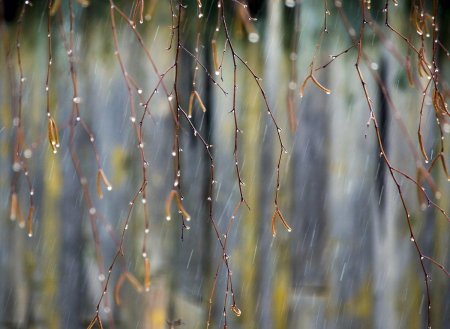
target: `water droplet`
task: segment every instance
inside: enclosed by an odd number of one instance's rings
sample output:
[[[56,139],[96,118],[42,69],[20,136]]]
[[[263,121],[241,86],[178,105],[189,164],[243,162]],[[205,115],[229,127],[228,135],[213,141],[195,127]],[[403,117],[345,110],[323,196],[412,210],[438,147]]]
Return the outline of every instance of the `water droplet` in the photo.
[[[19,162],[14,162],[12,168],[14,172],[19,172],[21,170],[21,166]]]
[[[92,208],[89,209],[89,214],[94,215],[96,213],[96,209],[92,207]]]
[[[147,201],[146,198],[142,198],[141,200],[142,204],[146,204]]]
[[[73,102],[76,104],[80,104],[81,102],[81,98],[78,96],[77,96],[73,98]]]
[[[137,92],[138,94],[142,94],[143,92],[143,90],[142,89],[138,89]]]
[[[295,1],[293,0],[286,0],[285,2],[285,6],[289,8],[294,8],[295,6]]]
[[[170,216],[166,216],[166,220],[169,221],[171,220],[171,217]]]
[[[254,32],[250,32],[248,36],[248,40],[252,43],[257,43],[259,40],[259,34]]]

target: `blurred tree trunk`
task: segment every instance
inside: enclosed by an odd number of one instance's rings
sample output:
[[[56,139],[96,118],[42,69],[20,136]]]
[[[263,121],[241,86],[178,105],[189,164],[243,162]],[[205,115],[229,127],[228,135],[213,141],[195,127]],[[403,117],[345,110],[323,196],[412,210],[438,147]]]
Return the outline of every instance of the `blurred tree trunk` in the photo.
[[[375,139],[372,129],[368,131],[365,125],[369,116],[365,99],[353,96],[361,94],[361,86],[354,65],[354,60],[345,58],[341,62],[341,66],[330,67],[328,85],[332,92],[327,98],[332,105],[329,111],[324,115],[330,127],[330,139],[327,147],[330,161],[328,191],[325,205],[330,216],[327,238],[327,281],[330,286],[330,297],[327,306],[326,328],[371,328],[372,319],[373,296],[371,292],[372,260],[370,223],[375,217],[371,210],[373,206],[373,164],[378,161],[373,153],[376,148]],[[317,96],[316,101],[326,96]],[[364,133],[370,134],[364,139]]]
[[[191,327],[203,319],[201,306],[204,291],[205,277],[202,271],[206,266],[202,262],[205,258],[205,237],[210,227],[208,221],[208,199],[209,166],[205,148],[190,126],[183,115],[180,115],[180,147],[184,151],[180,153],[181,169],[181,186],[186,208],[192,217],[192,221],[186,224],[190,229],[183,229],[181,225],[181,216],[175,215],[170,228],[173,240],[172,257],[175,269],[171,283],[171,292],[168,315],[170,320],[180,319]],[[177,87],[180,107],[187,112],[189,105],[189,99],[193,90],[197,91],[204,101],[205,99],[205,85],[210,83],[209,79],[204,82],[201,69],[197,70],[194,83],[195,60],[188,54],[181,49],[178,60],[178,74]],[[202,61],[201,55],[203,51],[197,43],[197,28],[199,23],[197,15],[197,8],[192,0],[190,7],[181,9],[181,14],[180,38],[179,42],[192,54],[200,56],[198,60]],[[210,132],[208,117],[199,109],[198,102],[194,102],[192,116],[192,122],[205,139]],[[165,147],[170,151],[170,146],[168,142]],[[173,47],[177,45],[176,34]],[[196,54],[196,47],[200,48]],[[172,56],[175,60],[175,51]]]
[[[61,149],[62,161],[62,168],[63,184],[62,193],[60,201],[60,226],[61,248],[59,259],[59,311],[61,315],[60,323],[60,327],[67,329],[79,329],[83,328],[81,323],[82,317],[82,307],[84,303],[83,295],[86,290],[83,278],[84,266],[82,257],[83,249],[83,237],[82,230],[85,214],[79,180],[75,174],[69,148]],[[74,136],[74,142],[72,147],[79,152],[81,144],[77,136]],[[68,141],[71,137],[68,131],[64,135],[61,145],[68,145]]]
[[[293,211],[295,224],[291,239],[292,294],[290,304],[289,328],[323,328],[325,324],[325,311],[329,293],[324,269],[326,264],[325,253],[328,214],[326,205],[328,192],[328,158],[329,130],[328,97],[320,94],[321,92],[312,87],[305,96],[298,114],[298,123],[294,141],[294,147],[292,156],[293,178]]]
[[[398,210],[398,202],[396,197],[398,193],[383,159],[379,157],[376,178],[376,188],[377,192],[374,196],[373,201],[376,214],[373,220],[371,221],[373,230],[373,278],[374,307],[373,315],[374,321],[374,328],[379,329],[393,329],[399,326],[396,309],[398,278],[400,270],[396,250],[399,250],[397,243],[399,236],[397,229],[397,222],[401,216]],[[381,138],[386,152],[391,158],[396,150],[391,150],[392,123],[390,119],[390,114],[392,110],[387,103],[387,99],[380,87],[378,93],[378,110],[377,117]],[[386,53],[382,52],[380,62],[380,78],[382,83],[385,87],[387,92],[392,89],[391,86],[392,77],[387,73],[391,71],[391,60]],[[376,152],[380,152],[377,147]]]
[[[201,272],[204,278],[205,282],[203,286],[202,293],[204,300],[202,304],[206,311],[209,306],[209,296],[211,287],[212,279],[214,275],[213,269],[214,259],[214,255],[212,251],[213,238],[213,233],[212,224],[209,219],[208,209],[206,205],[202,220],[201,231],[202,240],[201,257]],[[213,116],[215,105],[213,95],[212,86],[207,76],[203,75],[204,85],[202,99],[207,110],[204,116],[204,122],[201,133],[206,139],[208,143],[213,144],[214,123]],[[214,69],[210,54],[211,52],[210,39],[208,34],[204,33],[202,38],[205,49],[204,63],[209,72],[213,72]],[[204,180],[202,188],[202,200],[207,200],[210,193],[210,174],[208,174],[208,179]],[[210,172],[210,161],[204,149],[203,152],[203,167],[202,171],[205,175]],[[213,157],[215,157],[215,148],[213,147],[210,151]],[[213,185],[213,193],[217,196],[218,191]],[[207,321],[208,312],[204,311],[205,316],[204,323]],[[214,217],[214,209],[213,210]]]
[[[258,270],[256,275],[257,281],[257,307],[256,312],[258,328],[265,329],[273,329],[273,292],[274,268],[275,260],[272,248],[272,237],[270,221],[274,208],[273,200],[274,196],[274,187],[276,183],[276,160],[273,153],[278,154],[278,144],[275,152],[275,128],[270,116],[266,114],[263,99],[260,106],[262,113],[259,128],[259,139],[262,143],[260,156],[258,209],[258,217],[263,221],[257,225],[258,245]],[[283,4],[280,0],[269,0],[268,5],[265,30],[264,59],[264,84],[267,100],[275,117],[277,112],[277,102],[280,91],[279,84],[281,46],[281,12]]]
[[[17,223],[11,223],[10,233],[4,240],[8,247],[9,266],[7,267],[5,283],[8,283],[6,287],[6,301],[5,314],[3,315],[2,322],[12,327],[23,328],[26,324],[27,300],[29,291],[28,290],[28,282],[26,281],[24,261],[24,244],[25,235],[23,230],[18,227]],[[12,258],[16,261],[11,261]]]
[[[60,225],[58,209],[59,196],[62,190],[61,181],[60,163],[59,159],[50,154],[50,147],[47,152],[43,152],[44,156],[43,162],[45,168],[53,168],[51,173],[42,174],[44,180],[42,188],[42,194],[37,190],[34,195],[46,196],[42,198],[42,209],[37,211],[36,218],[40,227],[40,232],[41,236],[40,241],[39,269],[42,282],[42,299],[37,301],[37,308],[40,312],[39,316],[44,319],[44,329],[56,329],[61,327],[59,322],[60,316],[58,305],[57,296],[59,288],[58,283],[58,266],[54,265],[58,259],[60,251]]]

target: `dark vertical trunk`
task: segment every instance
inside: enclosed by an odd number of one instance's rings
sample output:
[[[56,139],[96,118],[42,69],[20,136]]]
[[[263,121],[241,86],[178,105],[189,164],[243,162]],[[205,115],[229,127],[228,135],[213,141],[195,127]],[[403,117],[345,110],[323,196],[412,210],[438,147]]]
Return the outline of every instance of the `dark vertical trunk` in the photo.
[[[379,110],[377,114],[377,118],[381,139],[386,153],[389,154],[388,135],[389,116],[388,115],[388,105],[386,97],[384,94],[381,86],[378,86],[378,98]],[[383,192],[385,184],[386,177],[387,169],[384,159],[382,157],[378,157],[378,168],[376,176],[376,184],[377,194],[379,199],[379,203],[381,210],[384,206],[385,195]],[[380,63],[380,69],[379,71],[381,83],[386,87],[388,82],[387,73],[388,68],[387,66],[388,64],[385,57],[382,57]],[[386,88],[387,93],[388,88]]]
[[[196,307],[203,304],[202,298],[205,291],[205,274],[203,270],[207,269],[210,262],[206,261],[210,251],[205,244],[211,231],[208,221],[209,171],[209,160],[204,146],[187,121],[184,115],[180,115],[180,146],[184,151],[180,153],[181,163],[181,183],[185,206],[193,221],[185,224],[190,226],[189,230],[182,227],[179,216],[175,217],[170,229],[173,230],[173,263],[176,268],[171,284],[171,295],[169,309],[169,316],[172,321],[179,318],[186,323],[191,323],[201,318]],[[204,79],[201,67],[196,71],[194,82],[195,59],[182,49],[179,54],[177,87],[180,106],[187,114],[189,105],[189,99],[193,90],[197,90],[207,110],[204,114],[199,106],[198,101],[194,100],[191,120],[197,130],[209,142],[211,118],[211,106],[210,83],[209,79]],[[192,54],[202,61],[203,48],[201,47],[202,39],[197,46],[197,7],[193,5],[182,10],[181,17],[180,43]],[[185,301],[194,308],[186,307]]]
[[[325,273],[325,250],[327,219],[326,203],[328,182],[328,161],[329,121],[327,111],[327,96],[319,95],[320,91],[312,90],[305,98],[299,112],[298,127],[296,131],[292,159],[293,181],[293,225],[295,229],[292,233],[291,241],[292,273],[292,297],[290,311],[290,328],[320,328],[324,326],[324,318],[327,295],[327,287]]]
[[[399,209],[397,201],[392,201],[399,196],[394,183],[383,158],[379,156],[380,149],[377,145],[373,158],[378,158],[378,167],[376,171],[376,192],[372,201],[374,208],[374,220],[372,220],[372,227],[373,239],[372,243],[373,263],[373,270],[374,276],[372,286],[374,301],[373,319],[375,328],[398,328],[399,322],[396,310],[397,292],[401,270],[396,250],[400,250],[398,240],[400,236],[398,230],[398,223],[399,217],[404,215]],[[380,81],[384,89],[379,85],[378,92],[378,110],[376,114],[382,143],[388,158],[392,160],[400,156],[402,150],[391,146],[398,137],[393,128],[396,123],[391,120],[391,110],[387,100],[392,84],[393,77],[388,73],[392,71],[392,59],[388,53],[380,52]]]

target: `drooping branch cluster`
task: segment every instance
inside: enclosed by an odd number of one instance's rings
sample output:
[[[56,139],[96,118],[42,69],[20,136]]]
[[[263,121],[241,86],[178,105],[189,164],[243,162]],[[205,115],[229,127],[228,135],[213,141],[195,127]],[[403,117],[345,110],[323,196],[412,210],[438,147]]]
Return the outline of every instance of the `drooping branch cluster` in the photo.
[[[148,234],[148,212],[146,203],[147,171],[149,164],[144,155],[144,136],[143,123],[146,115],[149,114],[152,97],[161,89],[165,93],[173,120],[174,136],[172,154],[174,166],[173,187],[167,198],[165,208],[167,221],[172,218],[172,205],[174,200],[181,220],[182,230],[190,228],[185,224],[192,219],[183,203],[184,199],[182,186],[183,166],[181,159],[181,133],[183,120],[202,145],[209,161],[209,194],[207,198],[209,220],[221,250],[221,260],[217,266],[209,301],[209,313],[208,326],[210,325],[212,305],[220,270],[224,264],[226,271],[226,289],[224,296],[223,317],[226,326],[228,298],[231,294],[231,309],[235,315],[240,316],[241,312],[237,305],[233,289],[232,276],[227,249],[227,240],[241,205],[246,204],[243,188],[244,184],[239,163],[239,144],[238,135],[241,131],[239,128],[237,111],[238,61],[254,79],[260,92],[273,123],[280,143],[280,155],[276,166],[277,178],[274,203],[275,211],[272,220],[273,233],[275,234],[274,220],[279,217],[287,229],[291,230],[281,213],[278,203],[278,198],[280,187],[280,169],[282,157],[286,150],[281,139],[281,130],[276,122],[268,103],[265,93],[260,83],[260,79],[235,50],[228,27],[224,8],[226,4],[221,0],[217,2],[218,20],[214,35],[211,41],[212,53],[205,56],[212,56],[214,65],[214,74],[210,73],[209,68],[202,64],[198,51],[200,34],[197,34],[197,45],[195,53],[191,53],[183,44],[183,35],[180,27],[185,19],[185,6],[181,3],[170,2],[171,22],[170,42],[167,51],[174,51],[174,62],[161,74],[139,31],[135,17],[140,17],[141,24],[144,10],[144,2],[136,2],[131,19],[111,0],[110,5],[110,16],[115,52],[127,89],[132,122],[135,126],[139,151],[141,155],[143,178],[139,190],[131,201],[128,214],[116,254],[109,268],[102,295],[97,306],[97,312],[90,325],[91,328],[96,324],[102,326],[99,311],[99,307],[107,291],[111,273],[118,258],[124,256],[123,247],[126,229],[137,197],[141,196],[144,209],[145,233]],[[229,95],[213,76],[220,76],[224,79],[223,65],[226,54],[229,54],[233,62],[233,91],[231,95],[233,102],[231,111],[235,127],[234,132],[234,151],[235,169],[240,198],[236,204],[225,231],[221,232],[214,218],[213,208],[215,177],[215,165],[210,143],[202,135],[191,119],[195,102],[203,112],[210,111],[205,105],[196,86],[196,78],[199,68],[203,69],[209,82],[221,90],[224,95]],[[134,35],[159,80],[146,101],[141,98],[145,91],[138,84],[127,69],[121,53],[118,36],[116,19],[117,15],[125,23]],[[179,80],[180,72],[187,69],[181,66],[180,57],[181,53],[185,53],[192,58],[195,63],[192,88],[188,104],[183,104],[180,97]],[[144,285],[147,290],[149,286],[150,264],[146,248],[146,238],[144,237],[143,255],[146,275]],[[224,30],[225,44],[220,62],[216,45],[216,39],[221,30]],[[120,287],[127,278],[133,286],[139,287],[129,274],[121,275],[115,290],[115,296],[120,296]],[[137,94],[144,110],[140,122],[136,120],[136,109],[134,99]],[[197,4],[198,20],[203,19],[202,2],[198,0]],[[173,88],[169,87],[169,73],[173,74]],[[251,24],[246,24],[248,31],[254,31]],[[238,7],[247,8],[244,4],[238,3]]]
[[[405,35],[393,26],[389,19],[391,8],[391,2],[386,0],[382,9],[384,16],[384,28],[377,20],[372,17],[372,6],[371,1],[363,0],[359,1],[360,17],[359,28],[353,26],[344,9],[344,2],[338,0],[334,2],[334,11],[344,26],[351,42],[350,46],[334,55],[330,56],[330,60],[325,64],[316,66],[315,61],[320,46],[324,40],[324,36],[328,31],[326,18],[330,13],[325,0],[325,17],[324,24],[308,74],[300,88],[300,95],[303,96],[306,85],[309,80],[320,90],[329,95],[332,91],[325,87],[314,77],[313,72],[325,69],[338,58],[352,51],[356,53],[355,68],[369,112],[367,127],[373,126],[380,155],[397,190],[404,213],[411,241],[413,243],[424,278],[427,302],[427,324],[431,329],[431,307],[430,278],[429,271],[425,265],[426,260],[438,268],[449,278],[448,272],[442,264],[425,254],[413,228],[410,207],[406,199],[402,180],[408,181],[416,187],[420,205],[423,211],[430,206],[436,209],[449,222],[448,214],[437,201],[441,198],[441,194],[431,174],[433,169],[439,161],[442,165],[443,174],[449,179],[446,163],[444,149],[444,130],[448,125],[450,115],[446,100],[445,86],[441,80],[437,55],[439,48],[446,50],[439,39],[439,24],[437,20],[439,1],[433,1],[429,6],[420,0],[411,2],[410,17],[411,27]],[[422,100],[417,110],[419,123],[417,133],[417,143],[411,137],[387,88],[376,70],[371,67],[365,39],[368,29],[393,56],[404,69],[410,86],[420,93]],[[408,145],[416,166],[416,178],[412,175],[394,165],[387,154],[367,80],[362,71],[362,65],[368,66],[370,75],[379,87]],[[439,146],[431,160],[426,149],[422,131],[424,110],[427,98],[431,99],[439,135]],[[404,42],[399,46],[408,49],[405,57],[389,39],[396,38]],[[426,190],[427,184],[433,192],[433,197]],[[412,64],[411,55],[416,56],[416,63]],[[395,7],[399,6],[398,1],[391,1]]]
[[[140,26],[152,17],[157,1],[136,0],[132,2],[130,14],[125,13],[129,7],[113,0],[109,0],[108,13],[114,52],[125,86],[128,102],[124,110],[129,118],[134,131],[133,141],[139,160],[140,179],[130,199],[126,216],[123,220],[120,234],[111,233],[116,249],[114,256],[105,273],[99,235],[99,222],[105,220],[95,207],[96,201],[88,182],[95,180],[97,198],[102,200],[104,190],[111,190],[112,186],[101,164],[94,134],[83,115],[83,100],[80,94],[77,72],[76,19],[73,0],[66,2],[48,0],[46,8],[47,28],[47,70],[45,80],[47,135],[51,151],[56,154],[60,149],[67,148],[80,183],[84,202],[88,210],[102,289],[89,329],[103,325],[100,310],[102,303],[107,310],[112,274],[119,261],[124,266],[114,289],[114,299],[119,305],[121,287],[128,281],[138,292],[150,290],[151,268],[149,253],[149,236],[151,224],[148,205],[151,156],[145,152],[146,139],[145,122],[150,117],[156,94],[160,92],[165,95],[173,126],[173,142],[168,147],[173,163],[171,186],[165,205],[166,221],[178,216],[182,231],[189,229],[187,222],[191,221],[190,209],[184,203],[184,172],[190,168],[182,161],[183,132],[188,131],[202,147],[209,166],[207,199],[208,219],[219,247],[220,253],[209,298],[208,328],[211,324],[212,310],[221,271],[225,271],[226,287],[223,293],[223,320],[226,328],[229,308],[237,317],[241,314],[234,291],[228,245],[228,240],[242,206],[250,208],[245,197],[245,186],[242,168],[240,106],[239,101],[240,69],[253,80],[278,140],[279,153],[274,170],[276,175],[271,223],[272,233],[275,237],[277,220],[289,231],[292,231],[280,208],[281,164],[287,149],[283,143],[281,127],[276,120],[259,77],[237,50],[230,27],[230,11],[241,22],[251,42],[257,42],[259,38],[245,2],[217,0],[212,8],[217,16],[210,43],[210,53],[201,53],[201,34],[210,28],[205,22],[205,9],[201,0],[196,1],[196,17],[188,17],[186,5],[182,1],[172,0],[165,2],[171,21],[167,53],[173,60],[169,66],[163,69],[158,66],[140,31]],[[354,27],[343,8],[344,2],[336,0],[331,8],[324,0],[323,24],[307,74],[302,83],[298,85],[297,70],[300,30],[298,1],[285,1],[296,8],[296,18],[290,56],[289,88],[287,98],[287,105],[291,129],[295,129],[295,95],[303,96],[311,84],[326,94],[331,94],[332,90],[317,78],[316,73],[327,68],[344,56],[351,53],[356,56],[355,69],[368,110],[368,127],[373,126],[380,156],[398,193],[410,237],[415,249],[425,282],[428,310],[428,326],[431,326],[431,303],[429,271],[426,266],[427,261],[449,277],[449,272],[440,262],[425,254],[412,224],[410,206],[405,196],[404,181],[416,188],[421,208],[433,207],[450,223],[450,218],[439,200],[443,196],[432,175],[438,166],[449,180],[444,147],[445,133],[449,129],[448,87],[443,80],[439,68],[438,52],[443,51],[448,58],[450,53],[439,38],[438,1],[426,4],[421,1],[412,1],[410,11],[411,28],[405,33],[396,28],[389,18],[392,8],[403,4],[386,0],[383,7],[384,21],[380,22],[372,16],[373,4],[367,0],[359,0],[360,24]],[[205,80],[231,99],[230,118],[232,122],[234,185],[239,194],[225,228],[221,229],[215,218],[214,205],[216,195],[215,160],[211,142],[202,134],[192,118],[197,108],[203,112],[214,111],[202,98],[202,91],[197,83],[200,72],[204,73]],[[12,115],[14,128],[10,204],[10,218],[27,227],[28,236],[33,235],[34,192],[27,165],[32,153],[25,140],[23,117],[23,96],[26,80],[22,64],[21,52],[22,24],[31,2],[25,0],[18,19],[16,39],[16,59],[7,53],[8,67],[17,66],[18,74],[10,74],[10,83],[18,88]],[[374,36],[394,57],[404,69],[410,86],[422,95],[418,113],[417,140],[410,135],[389,92],[377,72],[370,68],[370,57],[366,47],[368,33]],[[378,85],[407,143],[415,165],[416,172],[411,174],[394,164],[386,149],[369,87],[367,74]],[[68,121],[58,126],[58,111],[52,107],[50,98],[54,84],[52,79],[53,51],[57,44],[53,31],[57,29],[67,57],[67,70],[70,75],[72,94],[70,115]],[[129,224],[138,204],[143,207],[142,263],[144,276],[142,284],[127,268],[124,249],[125,239]],[[151,67],[149,74],[158,77],[151,89],[145,90],[129,70],[121,44],[119,26],[130,31]],[[350,45],[322,64],[318,64],[318,56],[329,32],[329,19],[336,15],[347,32]],[[76,137],[80,133],[87,136],[96,162],[96,177],[88,177],[82,169]],[[424,110],[429,102],[433,108],[439,141],[432,151],[427,149],[423,129]],[[187,55],[194,63],[192,84],[188,89],[188,101],[184,102],[181,75],[187,70],[180,58]],[[182,27],[185,22],[194,19],[198,25],[195,50],[191,52],[186,44],[187,38]],[[19,190],[22,175],[29,193],[28,217],[26,223],[22,216]],[[69,136],[67,145],[63,145],[59,137],[64,130]],[[212,68],[204,64],[204,55],[212,58]],[[391,37],[401,40],[401,47],[392,46]],[[224,80],[231,81],[232,88],[228,92],[224,86]],[[226,62],[232,62],[230,71],[225,70]],[[192,225],[197,225],[198,219],[192,218]],[[84,7],[88,1],[77,1]],[[406,56],[399,48],[406,48]]]

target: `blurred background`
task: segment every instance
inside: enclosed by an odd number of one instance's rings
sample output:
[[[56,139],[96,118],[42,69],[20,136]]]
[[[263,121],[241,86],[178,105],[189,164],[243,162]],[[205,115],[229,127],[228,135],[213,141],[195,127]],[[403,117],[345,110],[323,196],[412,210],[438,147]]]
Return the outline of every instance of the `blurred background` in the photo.
[[[233,213],[240,196],[233,155],[236,129],[232,113],[233,63],[222,25],[216,34],[218,14],[217,1],[185,1],[179,29],[181,45],[177,85],[180,106],[187,110],[192,92],[196,89],[207,111],[203,113],[199,101],[194,101],[192,123],[210,146],[214,161],[213,218],[226,245],[234,296],[242,315],[231,312],[232,298],[222,250],[209,218],[210,161],[204,146],[184,117],[180,121],[180,157],[184,204],[192,219],[187,231],[178,215],[166,222],[165,202],[174,185],[174,121],[167,97],[173,95],[174,69],[164,77],[169,96],[158,83],[161,74],[174,64],[177,40],[170,37],[178,15],[177,3],[169,1],[119,1],[115,4],[131,19],[138,22],[142,8],[143,23],[136,26],[145,48],[119,13],[114,12],[119,53],[136,89],[129,93],[115,53],[109,1],[73,1],[73,56],[64,45],[70,38],[69,1],[55,2],[51,25],[53,55],[49,85],[49,104],[59,129],[61,147],[55,155],[47,141],[46,84],[48,56],[47,3],[1,0],[0,107],[0,328],[86,328],[92,320],[127,219],[130,201],[137,201],[130,216],[121,256],[113,267],[108,289],[99,309],[104,328],[207,328],[223,328],[225,308],[228,328],[423,328],[427,326],[427,294],[420,258],[411,239],[399,192],[381,156],[364,92],[355,67],[358,53],[352,42],[362,25],[361,4],[366,8],[368,21],[363,40],[362,70],[379,127],[382,142],[391,165],[418,181],[443,211],[449,212],[449,185],[439,159],[425,180],[419,168],[429,169],[420,152],[417,134],[420,119],[425,151],[432,160],[441,147],[441,132],[446,139],[450,128],[446,120],[437,125],[430,89],[422,95],[428,79],[419,75],[417,56],[404,41],[384,25],[384,3],[282,0],[249,1],[247,7],[236,1],[224,1],[224,11],[234,48],[251,70],[238,61],[237,76],[238,161],[246,203]],[[415,240],[425,255],[450,268],[449,220],[426,200],[414,182],[396,174],[410,217]],[[430,279],[432,328],[450,328],[450,283],[448,273],[426,259],[422,260]],[[436,0],[440,47],[430,46],[431,37],[424,39],[425,58],[435,60],[444,97],[448,97],[449,4]],[[390,23],[419,48],[422,41],[414,21],[416,1],[400,1],[398,7],[388,1]],[[148,185],[145,205],[133,198],[142,183],[143,164],[130,111],[130,94],[136,105],[136,121],[143,116],[142,95],[146,100],[156,89],[142,127]],[[283,155],[280,170],[279,208],[293,230],[289,234],[277,218],[275,238],[271,230],[280,146],[276,129],[264,104],[265,98],[278,123],[287,153]],[[100,165],[113,188],[100,199],[97,195],[96,179]],[[30,191],[34,195],[33,236],[28,238],[24,222],[28,216]],[[70,128],[75,102],[92,136],[79,127]],[[148,293],[143,288],[146,276],[143,249],[151,263],[151,284]],[[299,89],[310,72],[331,94],[327,94],[309,79],[300,98]],[[76,73],[79,99],[74,99],[69,59]],[[444,139],[443,159],[448,159],[448,141]],[[145,206],[148,210],[149,232],[145,233]],[[18,166],[15,144],[22,139]],[[71,148],[80,160],[75,171]],[[223,65],[216,76],[215,55]],[[210,80],[203,67],[228,94]],[[20,108],[22,131],[16,124]],[[16,190],[17,200],[12,201],[12,188]],[[422,28],[432,29],[430,19]],[[201,64],[196,71],[195,55]],[[266,90],[261,95],[257,82]],[[12,207],[17,214],[10,220]],[[20,43],[20,66],[17,52]]]

